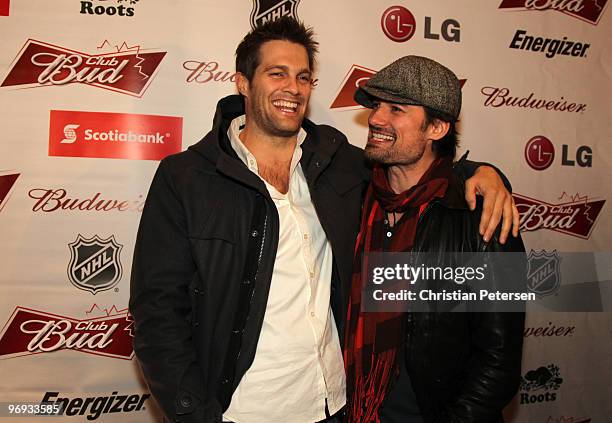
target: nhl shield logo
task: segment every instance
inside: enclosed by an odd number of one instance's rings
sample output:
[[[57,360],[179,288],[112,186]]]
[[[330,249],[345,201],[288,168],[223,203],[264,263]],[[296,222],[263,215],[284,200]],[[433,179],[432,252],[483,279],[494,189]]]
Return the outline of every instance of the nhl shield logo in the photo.
[[[122,274],[122,268],[120,260],[120,253],[123,246],[117,243],[113,235],[106,239],[102,239],[96,235],[89,239],[85,238],[79,234],[75,242],[69,244],[71,254],[71,258],[68,267],[68,275],[69,279],[74,286],[80,289],[88,291],[93,294],[113,288],[120,281]]]
[[[528,256],[527,281],[527,288],[532,292],[541,297],[547,296],[557,292],[560,286],[561,279],[560,266],[560,258],[556,250],[549,253],[544,250],[538,252],[531,250]]]
[[[298,20],[297,11],[297,7],[300,0],[253,0],[253,9],[250,16],[251,27],[254,28],[269,21],[274,20],[283,16],[290,16]]]

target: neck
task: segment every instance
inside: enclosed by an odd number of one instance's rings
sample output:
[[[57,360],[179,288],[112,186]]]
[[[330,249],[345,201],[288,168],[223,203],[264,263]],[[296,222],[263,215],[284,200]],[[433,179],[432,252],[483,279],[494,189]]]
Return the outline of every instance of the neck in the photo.
[[[416,185],[424,174],[429,168],[435,159],[435,155],[431,154],[429,155],[424,155],[418,162],[411,164],[404,164],[392,165],[387,168],[386,172],[390,187],[391,187],[396,194],[402,193]]]
[[[247,121],[244,128],[240,133],[239,138],[243,143],[255,157],[258,162],[274,162],[290,160],[293,155],[297,141],[297,134],[289,137],[285,137],[273,136],[265,133]]]

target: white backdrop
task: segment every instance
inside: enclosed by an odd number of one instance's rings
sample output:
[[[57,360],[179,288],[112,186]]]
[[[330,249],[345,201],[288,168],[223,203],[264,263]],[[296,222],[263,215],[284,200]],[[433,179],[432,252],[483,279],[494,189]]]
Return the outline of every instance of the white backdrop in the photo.
[[[367,113],[349,102],[355,82],[407,53],[431,57],[453,69],[464,82],[460,153],[471,149],[471,159],[496,163],[510,179],[521,205],[523,237],[528,249],[551,251],[611,251],[612,224],[607,201],[610,196],[612,60],[612,19],[605,0],[437,0],[433,1],[293,0],[164,1],[110,0],[35,2],[0,0],[0,105],[3,131],[0,146],[0,285],[0,402],[13,403],[70,398],[74,416],[64,416],[55,421],[104,421],[147,422],[161,420],[142,380],[130,346],[130,322],[127,312],[131,258],[142,203],[159,159],[195,143],[210,129],[217,99],[233,92],[234,48],[251,26],[250,17],[271,10],[294,13],[315,29],[320,45],[318,80],[311,100],[310,119],[339,127],[355,145],[364,146]],[[523,364],[524,385],[507,412],[508,421],[546,423],[609,422],[612,415],[612,316],[605,313],[552,313],[528,315]],[[530,50],[521,48],[520,30],[535,38]],[[574,42],[553,56],[547,49],[562,42]],[[559,286],[553,286],[546,295],[558,295]]]

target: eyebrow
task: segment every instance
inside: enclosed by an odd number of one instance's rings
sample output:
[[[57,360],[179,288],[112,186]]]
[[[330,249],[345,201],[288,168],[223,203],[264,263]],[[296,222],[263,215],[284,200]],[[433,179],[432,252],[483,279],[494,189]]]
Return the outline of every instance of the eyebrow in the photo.
[[[264,67],[264,72],[266,72],[273,69],[279,69],[284,71],[287,72],[289,71],[289,67],[284,65],[271,65],[265,68]],[[312,73],[310,69],[306,68],[304,68],[297,73],[300,74],[306,73],[310,74]]]

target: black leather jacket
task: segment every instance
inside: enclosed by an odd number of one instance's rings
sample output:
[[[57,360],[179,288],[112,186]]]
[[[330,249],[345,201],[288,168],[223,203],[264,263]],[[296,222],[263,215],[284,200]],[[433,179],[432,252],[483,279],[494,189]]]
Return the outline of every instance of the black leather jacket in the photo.
[[[502,421],[501,411],[517,392],[520,376],[524,322],[524,313],[408,313],[407,321],[406,365],[422,416],[426,423],[490,423]],[[469,211],[463,195],[464,189],[461,179],[453,175],[445,198],[430,203],[419,219],[413,251],[433,253],[460,252],[516,252],[525,251],[521,238],[510,237],[504,246],[498,242],[498,233],[486,244],[478,234],[481,206],[474,212]]]

